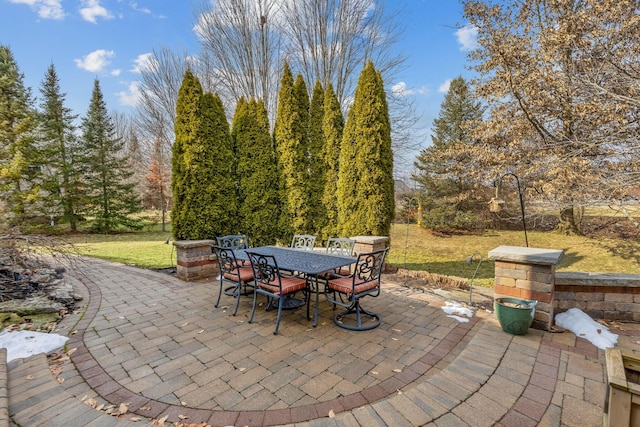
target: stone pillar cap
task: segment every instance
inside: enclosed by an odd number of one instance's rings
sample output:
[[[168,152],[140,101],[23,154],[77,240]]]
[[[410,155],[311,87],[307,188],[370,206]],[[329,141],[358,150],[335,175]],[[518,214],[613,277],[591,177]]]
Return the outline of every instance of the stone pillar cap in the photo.
[[[365,243],[374,244],[388,241],[390,237],[384,236],[354,236],[350,238],[352,239],[359,243]]]
[[[208,239],[204,240],[183,240],[173,241],[173,245],[178,248],[191,248],[209,245],[211,244],[215,244],[216,242],[215,240],[211,240]]]
[[[499,246],[488,253],[488,258],[501,261],[508,261],[526,264],[551,265],[558,265],[564,256],[564,250],[559,250],[513,246]]]

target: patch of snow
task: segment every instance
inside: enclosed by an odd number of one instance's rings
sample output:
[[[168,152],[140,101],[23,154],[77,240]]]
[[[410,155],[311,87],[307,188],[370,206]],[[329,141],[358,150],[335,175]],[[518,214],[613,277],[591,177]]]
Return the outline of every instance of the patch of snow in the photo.
[[[617,344],[618,335],[611,333],[607,327],[597,322],[581,310],[577,308],[572,308],[555,316],[555,322],[557,326],[569,330],[579,337],[586,339],[600,349],[613,348]]]
[[[446,301],[442,309],[447,315],[447,317],[453,318],[460,322],[468,322],[469,318],[473,318],[474,312],[470,308],[466,307],[461,303],[456,301]]]
[[[0,347],[7,348],[7,361],[22,358],[26,358],[39,353],[49,353],[64,346],[68,338],[57,334],[20,330],[22,331],[11,331],[5,330],[0,333]]]

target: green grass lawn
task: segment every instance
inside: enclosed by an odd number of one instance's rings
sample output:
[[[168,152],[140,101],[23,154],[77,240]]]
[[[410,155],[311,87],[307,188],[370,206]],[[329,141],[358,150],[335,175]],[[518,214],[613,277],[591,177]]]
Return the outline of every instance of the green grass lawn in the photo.
[[[413,224],[393,224],[391,232],[391,249],[388,260],[394,266],[469,279],[476,268],[477,257],[472,265],[464,261],[475,253],[481,254],[483,260],[474,284],[491,287],[494,275],[494,262],[487,259],[488,251],[502,245],[525,246],[524,233],[516,231],[489,231],[479,235],[466,235],[441,237]],[[550,232],[528,232],[529,247],[565,250],[564,258],[558,267],[558,271],[614,272],[640,275],[640,243],[633,240],[595,239],[578,236],[567,236]],[[82,254],[147,268],[159,268],[175,266],[176,258],[172,241],[165,243],[171,236],[170,232],[146,231],[108,235],[79,234],[68,235],[67,240],[73,243]]]

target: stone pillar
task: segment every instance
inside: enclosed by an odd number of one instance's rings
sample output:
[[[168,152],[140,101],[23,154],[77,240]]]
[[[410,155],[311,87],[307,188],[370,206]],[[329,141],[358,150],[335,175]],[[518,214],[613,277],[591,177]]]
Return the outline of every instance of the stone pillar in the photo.
[[[553,324],[554,314],[554,302],[555,268],[564,255],[564,251],[547,249],[507,246],[501,246],[489,252],[489,259],[495,259],[495,273],[494,298],[507,297],[538,301],[532,326],[537,329],[549,330]]]
[[[385,236],[356,236],[350,238],[356,241],[354,248],[354,255],[371,252],[383,249],[388,245],[389,238]]]
[[[174,241],[173,244],[176,248],[177,260],[177,277],[182,280],[189,281],[204,279],[218,276],[219,270],[216,258],[211,249],[211,244],[215,244],[215,240],[184,240],[182,241]]]

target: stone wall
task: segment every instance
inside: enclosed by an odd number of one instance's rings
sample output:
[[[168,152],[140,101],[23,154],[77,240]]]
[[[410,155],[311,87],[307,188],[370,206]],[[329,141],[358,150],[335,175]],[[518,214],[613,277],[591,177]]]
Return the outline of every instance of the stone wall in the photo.
[[[553,326],[555,314],[574,308],[578,308],[595,319],[640,321],[640,275],[614,274],[610,273],[556,272],[555,267],[563,257],[564,252],[559,250],[505,246],[501,246],[489,252],[489,258],[495,260],[495,277],[494,292],[495,298],[510,297],[526,300],[538,300],[532,327],[539,329],[549,329]]]
[[[555,289],[556,311],[562,312],[574,307],[580,309],[595,319],[640,321],[640,275],[614,274],[602,273],[566,272],[562,272],[555,275]]]

